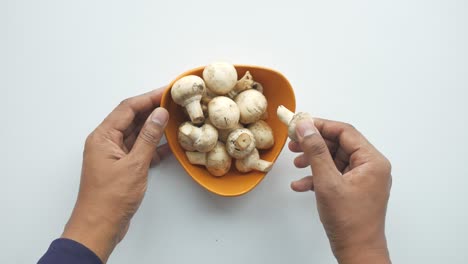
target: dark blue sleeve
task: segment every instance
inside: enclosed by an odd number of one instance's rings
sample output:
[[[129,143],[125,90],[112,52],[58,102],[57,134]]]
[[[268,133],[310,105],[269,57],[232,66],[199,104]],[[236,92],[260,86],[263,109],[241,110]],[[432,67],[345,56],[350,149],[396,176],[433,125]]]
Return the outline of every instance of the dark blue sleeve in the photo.
[[[52,242],[48,250],[44,255],[39,261],[38,264],[65,264],[102,264],[102,262],[96,254],[89,249],[83,245],[75,241],[68,239],[60,238]]]

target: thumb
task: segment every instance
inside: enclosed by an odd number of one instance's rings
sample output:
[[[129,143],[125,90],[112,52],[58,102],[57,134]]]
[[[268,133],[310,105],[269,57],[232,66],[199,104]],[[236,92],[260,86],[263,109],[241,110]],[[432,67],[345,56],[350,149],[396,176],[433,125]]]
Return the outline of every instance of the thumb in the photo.
[[[296,132],[298,139],[300,145],[308,161],[311,166],[312,171],[315,181],[319,181],[324,180],[324,181],[331,180],[331,177],[336,177],[339,173],[334,162],[326,144],[324,140],[315,126],[313,119],[303,119],[297,123],[296,128]]]
[[[146,121],[141,130],[136,140],[132,149],[129,154],[131,156],[138,160],[142,161],[149,166],[154,154],[162,136],[168,120],[169,118],[169,114],[167,110],[161,107],[157,107],[151,114]]]

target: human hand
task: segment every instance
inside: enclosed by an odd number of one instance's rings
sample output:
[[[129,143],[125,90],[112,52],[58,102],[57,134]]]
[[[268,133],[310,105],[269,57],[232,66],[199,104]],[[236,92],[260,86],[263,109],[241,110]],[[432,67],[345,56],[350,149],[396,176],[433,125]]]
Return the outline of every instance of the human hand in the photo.
[[[88,137],[85,144],[80,187],[78,197],[72,214],[61,237],[74,240],[84,245],[94,252],[105,263],[116,245],[122,240],[128,230],[131,219],[139,207],[146,191],[148,170],[151,163],[157,163],[164,157],[170,154],[170,148],[166,145],[157,147],[162,136],[169,117],[168,112],[163,108],[159,108],[163,88],[122,101]]]
[[[291,189],[299,192],[310,191],[315,191],[317,206],[320,218],[330,242],[332,250],[339,263],[351,264],[356,263],[390,263],[390,260],[385,237],[385,218],[392,180],[390,162],[353,127],[344,123],[320,119],[300,121],[297,125],[296,130],[298,137],[298,142],[292,141],[288,144],[292,152],[304,152],[294,160],[295,166],[301,169],[311,165],[312,175],[291,183]]]

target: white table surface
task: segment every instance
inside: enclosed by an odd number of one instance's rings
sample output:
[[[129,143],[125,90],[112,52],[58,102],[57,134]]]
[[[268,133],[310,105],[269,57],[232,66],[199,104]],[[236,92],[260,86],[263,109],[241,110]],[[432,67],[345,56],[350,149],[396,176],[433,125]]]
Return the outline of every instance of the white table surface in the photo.
[[[296,92],[298,109],[323,117],[352,123],[392,161],[394,181],[387,217],[387,238],[394,263],[465,263],[468,258],[468,167],[468,105],[468,5],[466,1],[433,0],[355,1],[125,1],[1,0],[0,5],[0,41],[1,137],[4,141],[0,150],[2,181],[1,188],[0,263],[35,263],[53,239],[59,236],[74,204],[79,181],[83,142],[89,132],[123,99],[162,86],[185,70],[217,60],[262,65],[278,69],[288,77]],[[307,175],[309,171],[296,169],[292,163],[294,155],[285,148],[271,172],[253,192],[238,198],[222,198],[207,192],[188,177],[173,157],[151,171],[147,194],[126,238],[115,250],[108,263],[333,263],[334,259],[318,217],[313,193],[297,194],[288,189],[290,181]]]

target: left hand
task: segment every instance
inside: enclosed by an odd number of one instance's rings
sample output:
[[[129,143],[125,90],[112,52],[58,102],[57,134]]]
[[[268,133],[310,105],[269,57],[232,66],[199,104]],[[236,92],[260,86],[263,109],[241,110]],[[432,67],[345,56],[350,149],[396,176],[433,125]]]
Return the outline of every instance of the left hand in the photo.
[[[169,117],[167,110],[159,107],[163,89],[159,89],[154,91],[124,100],[109,115],[88,137],[85,144],[80,187],[76,205],[61,237],[74,240],[84,245],[94,252],[105,263],[115,247],[123,238],[128,230],[131,219],[140,206],[146,190],[148,170],[151,163],[157,163],[164,157],[170,154],[170,148],[166,145],[157,147],[162,136]]]

